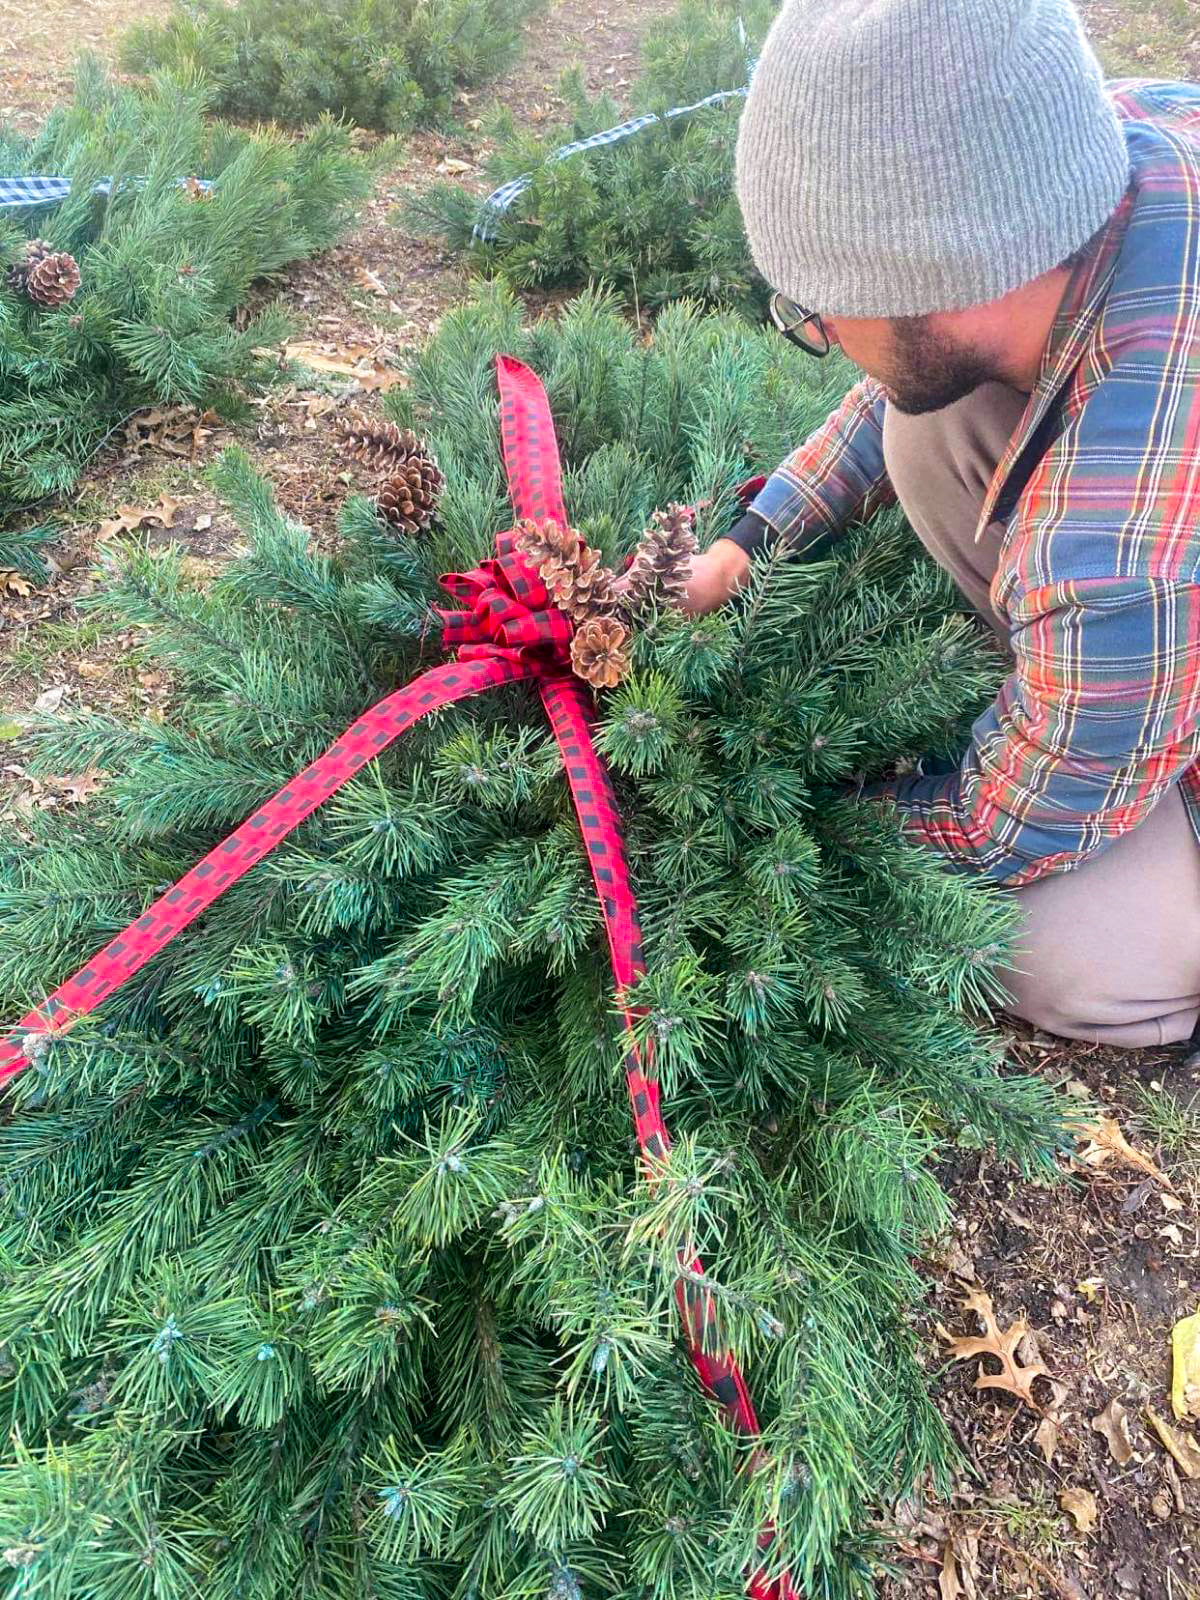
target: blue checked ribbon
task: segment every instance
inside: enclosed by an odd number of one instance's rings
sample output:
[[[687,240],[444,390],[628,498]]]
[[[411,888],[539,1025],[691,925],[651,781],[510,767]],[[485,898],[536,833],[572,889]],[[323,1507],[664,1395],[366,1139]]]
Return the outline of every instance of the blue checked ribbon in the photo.
[[[66,177],[44,176],[0,177],[0,210],[43,206],[61,203],[71,194],[72,181]],[[112,190],[112,179],[104,179],[93,185],[92,193],[107,194]],[[211,191],[214,186],[209,180],[195,180],[198,186],[206,191]],[[181,185],[189,180],[180,179]]]
[[[743,98],[750,92],[748,84],[741,88],[717,92],[691,105],[672,108],[660,114],[650,113],[636,117],[609,129],[560,147],[547,158],[547,162],[558,162],[578,153],[617,143],[656,123],[668,121],[735,98]],[[482,203],[479,216],[472,230],[472,238],[488,244],[496,238],[500,220],[533,181],[534,173],[527,173],[510,180],[493,191]],[[749,55],[747,38],[743,21],[739,18],[736,25],[740,42],[747,55],[748,78],[752,79],[756,63]]]

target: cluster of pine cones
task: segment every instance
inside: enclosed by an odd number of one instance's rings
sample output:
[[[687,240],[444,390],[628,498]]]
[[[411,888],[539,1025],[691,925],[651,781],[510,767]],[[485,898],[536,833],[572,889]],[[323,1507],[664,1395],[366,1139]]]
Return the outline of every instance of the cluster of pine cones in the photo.
[[[696,547],[694,510],[674,503],[664,511],[656,512],[622,578],[601,562],[599,552],[587,545],[578,530],[552,522],[524,521],[517,526],[517,546],[537,569],[554,603],[568,613],[577,624],[570,651],[574,672],[596,688],[614,688],[629,672],[632,627],[656,600],[680,604]]]
[[[554,603],[569,614],[577,624],[570,649],[575,673],[597,688],[614,688],[629,672],[632,628],[655,602],[680,603],[696,548],[694,510],[673,504],[667,510],[656,512],[622,578],[601,562],[600,552],[590,547],[576,529],[553,522],[523,521],[517,528],[517,546],[539,572]],[[428,445],[411,430],[356,415],[337,424],[340,438],[353,457],[383,477],[374,503],[382,520],[410,536],[430,526],[444,486],[444,477]]]
[[[81,284],[80,270],[74,257],[42,239],[32,239],[26,243],[22,252],[10,266],[7,275],[8,288],[37,305],[46,308],[55,308],[73,299]]]
[[[410,429],[402,429],[392,422],[373,422],[359,415],[338,423],[339,436],[354,457],[383,477],[374,503],[381,518],[405,534],[412,535],[427,528],[434,517],[445,481],[436,459],[426,444]]]

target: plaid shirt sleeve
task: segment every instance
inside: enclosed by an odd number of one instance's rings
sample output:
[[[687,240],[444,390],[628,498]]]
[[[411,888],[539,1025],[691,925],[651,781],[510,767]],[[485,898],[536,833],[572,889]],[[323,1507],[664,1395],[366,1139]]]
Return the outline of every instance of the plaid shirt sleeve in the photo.
[[[1200,754],[1200,338],[1181,338],[1178,324],[1166,321],[1147,338],[1143,297],[1139,321],[1112,331],[1102,374],[1086,363],[1076,378],[1069,425],[1040,462],[1018,505],[993,597],[1011,619],[1016,668],[992,706],[975,724],[971,746],[959,772],[949,777],[905,779],[890,786],[909,836],[949,857],[951,864],[1014,887],[1072,868],[1137,825]]]
[[[838,532],[893,498],[884,468],[883,447],[884,390],[870,378],[858,382],[831,417],[777,468],[755,500],[752,509],[777,538],[794,547],[796,555],[827,533]]]

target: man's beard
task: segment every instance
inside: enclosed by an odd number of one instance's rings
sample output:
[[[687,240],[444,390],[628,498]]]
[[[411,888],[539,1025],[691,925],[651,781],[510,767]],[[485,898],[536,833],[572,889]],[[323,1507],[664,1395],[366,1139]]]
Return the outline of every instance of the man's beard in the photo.
[[[992,361],[977,348],[956,346],[932,327],[927,317],[893,318],[893,371],[884,382],[891,403],[903,414],[918,415],[939,411],[970,394],[982,385],[1002,378]]]

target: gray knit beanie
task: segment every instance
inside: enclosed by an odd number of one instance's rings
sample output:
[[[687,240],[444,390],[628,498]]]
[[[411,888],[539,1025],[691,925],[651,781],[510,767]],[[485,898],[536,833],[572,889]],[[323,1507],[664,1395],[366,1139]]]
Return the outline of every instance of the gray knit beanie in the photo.
[[[1104,91],[1101,72],[1070,0],[787,0],[766,41],[743,114],[737,153],[737,189],[755,262],[770,284],[809,309],[834,315],[895,317],[958,309],[995,300],[1056,266],[1088,240],[1116,209],[1128,182],[1129,163],[1122,128]]]

